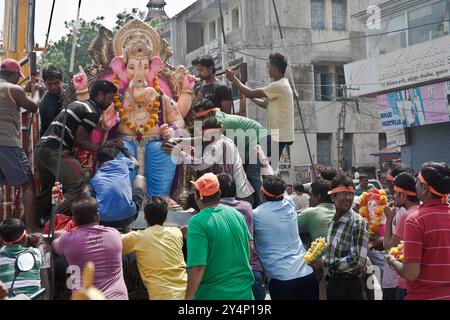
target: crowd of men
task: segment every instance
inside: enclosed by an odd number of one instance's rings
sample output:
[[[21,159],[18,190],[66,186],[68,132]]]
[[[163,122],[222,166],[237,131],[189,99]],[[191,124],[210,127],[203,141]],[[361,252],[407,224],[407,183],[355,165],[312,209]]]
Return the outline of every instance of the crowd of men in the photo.
[[[269,56],[268,75],[274,80],[266,88],[249,89],[229,70],[226,76],[242,94],[267,110],[267,126],[233,113],[233,99],[227,85],[216,78],[213,58],[205,57],[193,62],[202,81],[195,94],[197,99],[192,111],[196,120],[201,121],[204,135],[213,133],[213,139],[206,142],[202,135],[202,155],[200,159],[183,147],[183,139],[172,138],[163,142],[163,150],[191,164],[196,176],[189,208],[195,213],[186,227],[165,227],[170,207],[165,195],[146,199],[144,189],[131,183],[130,173],[138,165],[120,140],[111,140],[104,144],[92,142],[91,135],[94,129],[106,133],[111,129],[107,114],[117,90],[113,83],[99,80],[91,84],[89,96],[63,107],[66,98],[60,70],[53,66],[46,67],[41,75],[48,90],[40,102],[27,98],[24,89],[17,85],[22,74],[17,61],[6,59],[0,65],[0,184],[23,189],[24,221],[12,217],[0,223],[0,297],[20,293],[31,295],[41,288],[42,252],[47,244],[32,232],[41,230],[52,214],[56,181],[63,186],[65,199],[56,208],[61,227],[50,247],[64,269],[78,270],[78,278],[72,279],[70,290],[79,291],[82,271],[90,261],[95,265],[94,285],[109,300],[128,300],[129,293],[124,273],[124,257],[134,254],[141,279],[151,300],[264,300],[269,293],[271,300],[354,300],[373,299],[373,275],[369,270],[375,266],[381,271],[375,274],[383,289],[383,300],[421,299],[450,299],[450,209],[447,196],[450,192],[450,169],[445,163],[427,162],[417,177],[406,165],[394,165],[389,173],[388,187],[393,200],[384,210],[385,232],[369,245],[369,222],[359,214],[358,196],[374,188],[363,174],[357,187],[347,174],[324,170],[308,191],[303,185],[289,186],[271,170],[270,159],[274,150],[278,160],[284,149],[294,144],[294,107],[292,90],[285,75],[288,63],[280,53]],[[20,142],[20,108],[41,114],[41,138],[34,155],[40,188],[37,197],[31,167]],[[81,165],[74,152],[75,147],[95,154],[98,161],[96,170],[87,182]],[[330,247],[309,265],[304,258],[310,242],[324,237]],[[26,251],[35,258],[32,270],[17,274],[17,258]],[[246,135],[244,150],[240,150],[236,141],[228,137],[229,130],[254,131],[256,135]],[[131,232],[130,226],[138,217],[142,207],[148,228]],[[398,246],[404,242],[404,259],[400,260],[384,251]],[[79,97],[86,96],[86,92],[77,92]],[[225,160],[207,162],[212,158]]]

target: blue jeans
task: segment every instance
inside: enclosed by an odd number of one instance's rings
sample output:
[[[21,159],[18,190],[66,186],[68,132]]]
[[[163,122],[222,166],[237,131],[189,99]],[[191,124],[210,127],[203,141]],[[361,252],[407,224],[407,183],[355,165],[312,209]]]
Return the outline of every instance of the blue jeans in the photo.
[[[405,299],[408,294],[407,290],[406,289],[398,288],[397,287],[396,294],[396,300],[402,301],[405,300]]]
[[[265,284],[265,277],[263,272],[253,271],[254,279],[255,277],[255,282],[253,286],[252,287],[254,297],[256,301],[264,301],[266,296],[265,287],[264,282]]]

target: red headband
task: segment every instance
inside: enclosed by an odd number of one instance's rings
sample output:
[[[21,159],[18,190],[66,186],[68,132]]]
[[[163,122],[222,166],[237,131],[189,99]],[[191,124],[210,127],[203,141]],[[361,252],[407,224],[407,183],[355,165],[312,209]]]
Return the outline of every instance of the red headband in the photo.
[[[433,193],[435,195],[443,198],[443,200],[446,199],[447,195],[443,194],[439,192],[431,186],[429,184],[421,174],[420,173],[418,177],[420,182],[428,186],[429,189],[431,193]]]
[[[280,199],[284,197],[284,193],[280,195],[277,196],[269,192],[263,187],[262,186],[262,191],[266,196],[277,199]]]
[[[409,196],[417,196],[417,193],[415,192],[409,191],[400,187],[396,186],[394,186],[394,191],[398,193],[403,193]]]
[[[329,196],[330,195],[343,192],[350,192],[355,193],[355,192],[354,188],[350,187],[346,187],[343,186],[335,188],[328,192]]]
[[[214,109],[210,109],[198,112],[195,113],[195,118],[197,118],[197,119],[201,117],[203,117],[213,112],[215,112],[219,109],[217,108],[212,108]]]
[[[16,240],[12,242],[1,242],[5,245],[10,245],[17,244],[23,241],[26,236],[26,231],[24,231],[22,235]]]

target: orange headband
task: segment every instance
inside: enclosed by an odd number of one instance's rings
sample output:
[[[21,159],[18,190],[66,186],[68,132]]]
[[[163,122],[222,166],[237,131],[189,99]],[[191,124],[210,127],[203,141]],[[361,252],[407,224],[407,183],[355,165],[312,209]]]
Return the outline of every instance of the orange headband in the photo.
[[[417,193],[415,192],[409,191],[400,187],[396,186],[394,186],[394,191],[398,193],[403,193],[409,196],[417,196]]]
[[[443,198],[443,200],[447,198],[447,195],[441,193],[436,190],[431,186],[429,184],[422,175],[420,173],[418,177],[420,182],[428,186],[429,189],[431,193],[435,195]]]
[[[203,130],[203,134],[214,133],[218,133],[220,136],[222,133],[222,129],[216,128],[214,129],[205,129]]]
[[[12,242],[3,242],[4,245],[10,245],[17,244],[23,241],[26,236],[26,231],[24,231],[22,235],[16,240]]]
[[[198,118],[203,117],[213,112],[216,112],[217,110],[217,108],[212,108],[214,109],[210,109],[198,112],[195,113],[195,118]]]
[[[277,196],[272,194],[273,193],[269,193],[263,186],[262,188],[262,192],[267,196],[272,198],[279,199],[284,197],[284,193],[280,195]]]
[[[391,182],[394,182],[395,181],[395,177],[389,174],[387,177],[387,180]]]
[[[336,188],[335,188],[328,192],[329,196],[330,195],[343,192],[350,192],[355,193],[355,192],[354,188],[350,187],[338,187]]]

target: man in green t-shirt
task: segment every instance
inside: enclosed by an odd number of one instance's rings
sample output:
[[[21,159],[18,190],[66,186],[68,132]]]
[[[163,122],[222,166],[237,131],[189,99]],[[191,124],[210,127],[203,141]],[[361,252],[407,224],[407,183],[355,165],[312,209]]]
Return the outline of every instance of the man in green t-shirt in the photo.
[[[235,115],[230,115],[223,112],[210,100],[201,100],[194,108],[197,120],[204,120],[209,117],[215,117],[219,123],[223,125],[222,133],[228,138],[233,140],[238,149],[242,159],[247,177],[254,190],[259,190],[262,188],[261,169],[261,163],[258,154],[257,146],[260,145],[263,151],[267,156],[271,157],[271,138],[268,134],[268,130],[258,122],[246,117]],[[254,209],[262,204],[259,192],[255,192],[254,197]]]
[[[220,205],[220,185],[216,175],[208,173],[194,183],[196,201],[201,211],[189,221],[187,240],[188,283],[186,293],[186,300],[254,300],[252,289],[255,280],[250,265],[250,241],[252,240],[243,215],[231,207]]]
[[[310,208],[307,208],[298,215],[298,224],[300,233],[308,233],[310,237],[311,241],[313,241],[319,238],[327,238],[328,230],[330,224],[336,212],[335,207],[328,193],[330,190],[330,182],[325,180],[316,180],[311,186]]]
[[[359,179],[359,185],[356,187],[355,192],[355,196],[359,197],[364,193],[376,188],[374,185],[370,184],[369,183],[369,179],[368,175],[364,174],[360,174]]]

